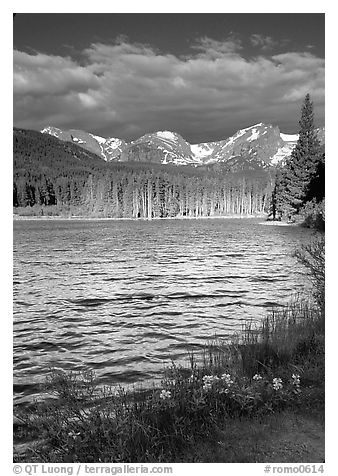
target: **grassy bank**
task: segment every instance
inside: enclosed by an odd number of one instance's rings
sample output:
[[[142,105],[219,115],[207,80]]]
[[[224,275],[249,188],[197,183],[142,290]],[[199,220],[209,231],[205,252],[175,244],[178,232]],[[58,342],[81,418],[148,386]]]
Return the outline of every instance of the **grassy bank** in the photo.
[[[78,374],[59,371],[52,372],[44,390],[54,398],[36,405],[28,412],[18,414],[15,429],[16,444],[14,455],[15,461],[54,462],[250,462],[267,461],[304,462],[321,461],[323,457],[324,387],[324,344],[325,324],[322,274],[316,269],[324,264],[317,254],[324,254],[324,243],[322,239],[298,252],[299,258],[312,273],[315,289],[314,300],[299,300],[286,307],[271,311],[258,327],[248,324],[229,342],[215,341],[206,346],[202,355],[191,354],[183,365],[173,365],[164,373],[161,385],[145,391],[127,391],[121,387],[99,387],[92,372]],[[290,444],[291,433],[304,444]]]
[[[108,220],[140,220],[144,221],[149,220],[171,220],[180,219],[184,220],[207,219],[242,219],[267,218],[267,213],[245,214],[231,214],[231,213],[224,215],[181,215],[162,217],[144,217],[136,218],[131,216],[129,217],[113,217],[101,212],[90,212],[83,207],[79,206],[64,207],[57,205],[43,206],[39,205],[35,205],[31,207],[13,207],[13,219],[18,220],[41,219],[45,220],[58,219],[74,219],[89,220],[93,219]]]
[[[78,374],[53,371],[45,389],[56,398],[47,404],[37,404],[29,413],[18,415],[20,423],[16,427],[16,442],[39,439],[26,447],[23,454],[16,453],[15,461],[66,462],[153,462],[157,461],[178,462],[188,460],[211,461],[214,451],[217,461],[231,450],[228,456],[232,462],[244,460],[243,447],[239,444],[237,453],[229,439],[229,429],[240,438],[248,439],[254,431],[271,424],[271,416],[285,418],[281,412],[296,412],[303,418],[314,411],[321,413],[324,406],[324,327],[323,316],[305,302],[299,302],[280,311],[272,312],[264,321],[258,330],[248,326],[236,341],[229,343],[215,342],[206,347],[201,363],[197,363],[193,354],[185,365],[179,367],[172,365],[165,374],[161,386],[144,392],[127,392],[122,388],[99,388],[91,372]],[[257,447],[249,459],[257,461]],[[222,442],[215,447],[215,439]],[[196,455],[196,447],[201,448]]]

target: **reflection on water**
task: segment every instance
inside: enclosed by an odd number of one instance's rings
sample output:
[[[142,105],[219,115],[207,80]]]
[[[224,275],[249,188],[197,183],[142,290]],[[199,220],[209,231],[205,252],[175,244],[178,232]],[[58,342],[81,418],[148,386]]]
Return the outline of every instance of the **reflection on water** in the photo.
[[[260,319],[272,305],[287,303],[292,295],[307,285],[302,272],[292,255],[293,250],[310,236],[310,231],[295,227],[262,226],[257,220],[202,219],[198,220],[110,221],[22,221],[14,223],[14,378],[17,403],[39,392],[38,384],[44,381],[45,375],[51,366],[77,370],[90,366],[104,383],[148,382],[159,376],[159,372],[170,360],[184,357],[189,346],[199,347],[215,335],[225,337],[240,329],[242,322],[248,319]]]

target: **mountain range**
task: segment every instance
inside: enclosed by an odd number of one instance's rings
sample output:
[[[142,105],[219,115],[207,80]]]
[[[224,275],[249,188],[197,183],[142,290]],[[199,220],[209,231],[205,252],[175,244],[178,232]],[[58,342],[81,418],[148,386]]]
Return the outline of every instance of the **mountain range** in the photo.
[[[147,162],[163,164],[203,166],[221,164],[234,171],[249,169],[259,169],[280,164],[290,155],[298,139],[298,134],[283,134],[278,127],[268,124],[260,123],[237,131],[233,136],[219,141],[190,144],[178,133],[169,131],[159,131],[147,134],[129,143],[121,139],[112,137],[105,138],[80,130],[71,129],[67,131],[51,126],[46,127],[40,131],[45,134],[49,134],[63,141],[71,142],[97,155],[106,161],[127,162]],[[326,131],[322,128],[317,130],[320,141],[324,144]]]

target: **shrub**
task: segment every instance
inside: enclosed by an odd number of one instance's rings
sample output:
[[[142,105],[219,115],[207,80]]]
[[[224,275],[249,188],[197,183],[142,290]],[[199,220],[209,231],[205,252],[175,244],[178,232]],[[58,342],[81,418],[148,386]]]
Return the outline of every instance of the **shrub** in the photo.
[[[318,202],[314,199],[305,204],[303,208],[302,208],[300,212],[300,216],[304,222],[302,224],[304,227],[313,228],[317,230],[325,230],[325,200]]]
[[[324,313],[325,297],[325,235],[321,235],[316,237],[308,244],[303,246],[298,250],[294,254],[301,264],[305,266],[309,272],[314,288],[314,296],[323,313]]]

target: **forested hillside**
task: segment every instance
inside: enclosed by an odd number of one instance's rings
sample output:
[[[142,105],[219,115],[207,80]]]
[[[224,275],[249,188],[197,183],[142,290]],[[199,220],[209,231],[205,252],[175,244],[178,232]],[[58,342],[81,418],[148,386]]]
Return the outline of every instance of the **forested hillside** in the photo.
[[[325,186],[325,164],[324,145],[320,141],[314,123],[313,105],[308,94],[302,105],[299,136],[289,158],[275,167],[261,167],[257,161],[250,160],[245,156],[231,158],[227,161],[196,167],[187,165],[181,166],[142,161],[130,162],[107,162],[93,153],[71,142],[66,142],[50,135],[28,130],[14,129],[14,178],[13,201],[17,213],[36,215],[60,214],[101,217],[132,218],[196,217],[269,214],[274,220],[297,221],[303,220],[309,226],[323,229],[325,218],[324,208]]]
[[[186,166],[182,167],[144,163],[107,163],[95,155],[74,144],[62,141],[49,135],[27,130],[14,129],[14,207],[19,211],[31,209],[34,214],[61,214],[104,217],[134,218],[193,217],[258,214],[267,213],[271,206],[271,197],[274,183],[273,178],[274,174],[273,170],[243,170],[233,173],[221,165],[197,168]]]

